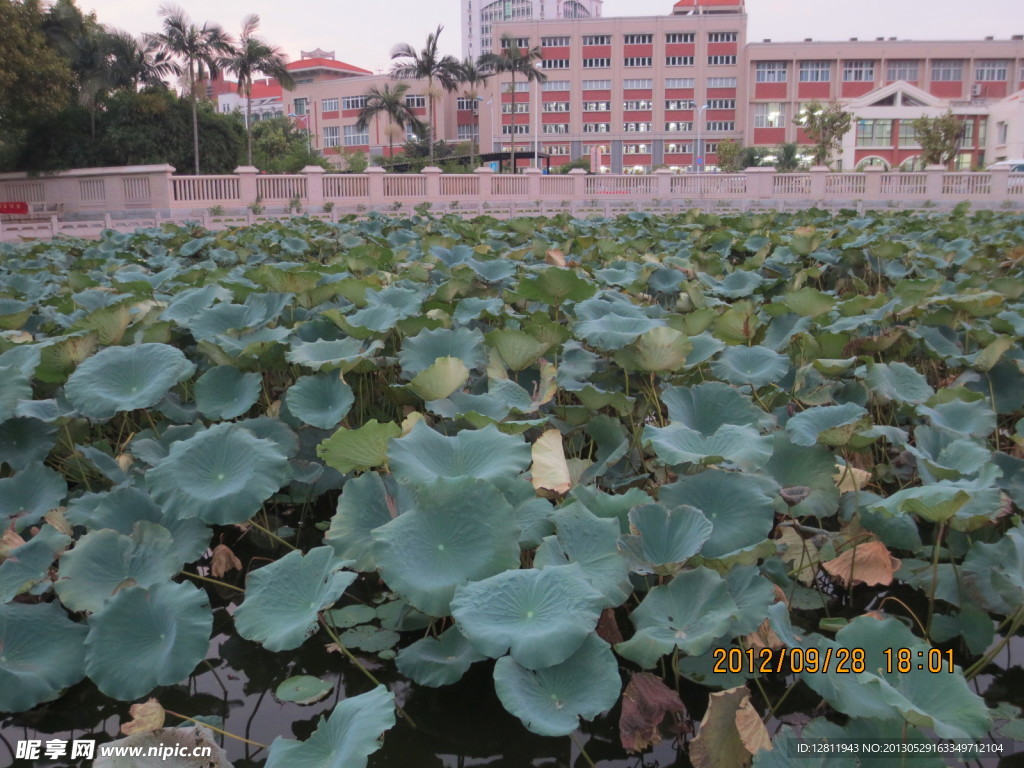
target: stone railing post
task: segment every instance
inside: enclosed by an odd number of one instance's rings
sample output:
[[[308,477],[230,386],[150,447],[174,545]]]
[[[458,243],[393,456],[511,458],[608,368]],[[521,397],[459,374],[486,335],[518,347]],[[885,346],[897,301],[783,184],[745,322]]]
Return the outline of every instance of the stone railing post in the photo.
[[[942,198],[943,178],[947,170],[945,166],[941,165],[928,165],[925,169],[926,178],[925,185],[925,196],[927,200],[936,201]]]
[[[1009,199],[1009,180],[1010,170],[1007,166],[987,171],[990,175],[990,199],[997,201],[1005,201]]]
[[[813,166],[810,170],[811,179],[810,186],[810,196],[812,200],[824,200],[826,193],[827,186],[826,182],[827,174],[831,172],[827,166]]]
[[[325,169],[320,166],[308,165],[303,168],[301,172],[306,178],[306,204],[308,209],[321,208],[324,202],[323,187],[323,176]]]
[[[752,167],[746,168],[743,172],[746,176],[746,195],[748,199],[764,200],[772,198],[773,194],[774,177],[777,172],[775,168],[771,167]]]
[[[540,196],[540,178],[543,174],[540,168],[532,167],[523,168],[522,174],[526,176],[527,180],[527,196],[528,200],[533,201],[539,200]]]
[[[654,171],[653,175],[655,178],[655,194],[658,199],[668,201],[671,197],[671,180],[674,174],[672,171],[666,168],[662,168]]]
[[[880,200],[882,195],[882,175],[886,172],[885,168],[879,165],[870,165],[864,168],[865,178],[865,193],[864,198],[867,200]]]
[[[162,167],[155,169],[150,178],[151,207],[155,210],[164,212],[169,215],[173,199],[173,185],[172,176],[176,168],[170,165],[163,165]]]
[[[491,199],[492,195],[492,181],[495,172],[490,166],[482,166],[474,169],[473,173],[479,177],[479,199],[485,201]]]
[[[440,197],[440,177],[443,171],[439,168],[434,166],[427,166],[420,171],[426,178],[426,198],[430,201],[437,201]]]
[[[367,168],[364,172],[368,179],[368,203],[373,204],[380,204],[385,202],[384,197],[384,177],[387,172],[384,168],[377,166],[372,166]]]
[[[586,178],[588,174],[584,169],[577,168],[570,171],[568,175],[574,179],[573,188],[573,197],[576,202],[581,202],[585,199],[586,193]]]
[[[234,172],[239,177],[239,185],[240,205],[247,206],[256,202],[258,194],[257,181],[259,170],[253,166],[241,166],[236,168]]]

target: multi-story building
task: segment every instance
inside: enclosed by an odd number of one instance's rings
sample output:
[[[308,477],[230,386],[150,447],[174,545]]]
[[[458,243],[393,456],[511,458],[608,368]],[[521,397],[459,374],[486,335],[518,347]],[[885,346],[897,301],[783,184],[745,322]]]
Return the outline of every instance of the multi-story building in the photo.
[[[495,26],[503,22],[529,19],[544,20],[600,17],[603,0],[461,0],[462,50],[463,58],[475,60],[483,54],[496,50],[500,36],[494,33]]]

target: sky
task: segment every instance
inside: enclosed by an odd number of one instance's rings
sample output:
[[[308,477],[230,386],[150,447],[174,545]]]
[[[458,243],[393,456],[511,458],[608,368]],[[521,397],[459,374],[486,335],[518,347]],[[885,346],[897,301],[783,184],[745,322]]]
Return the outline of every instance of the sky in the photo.
[[[261,35],[284,50],[291,60],[299,58],[300,50],[334,50],[337,59],[375,71],[386,71],[390,64],[389,52],[396,43],[407,42],[419,49],[439,23],[445,27],[440,38],[441,51],[461,58],[460,0],[295,0],[258,4],[248,0],[175,0],[196,22],[215,22],[236,35],[244,16],[254,12],[261,14]],[[832,0],[747,0],[748,40],[794,41],[809,37],[819,40],[873,39],[880,36],[922,40],[981,39],[989,35],[1006,40],[1013,34],[1024,34],[1024,4],[1019,0]],[[77,0],[84,11],[95,11],[100,22],[136,34],[160,30],[160,0]],[[604,0],[604,17],[668,15],[675,0]]]

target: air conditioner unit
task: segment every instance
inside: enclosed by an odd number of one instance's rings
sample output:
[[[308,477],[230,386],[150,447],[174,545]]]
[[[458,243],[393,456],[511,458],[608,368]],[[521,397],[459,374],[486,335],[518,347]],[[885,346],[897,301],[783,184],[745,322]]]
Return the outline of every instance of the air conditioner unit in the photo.
[[[983,85],[979,83],[974,83],[971,87],[971,97],[979,97],[983,95],[984,89]]]

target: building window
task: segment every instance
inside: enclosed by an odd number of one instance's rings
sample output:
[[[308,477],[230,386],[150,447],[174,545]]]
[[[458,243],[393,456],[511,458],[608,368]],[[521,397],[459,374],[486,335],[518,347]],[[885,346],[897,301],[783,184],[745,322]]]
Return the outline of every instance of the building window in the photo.
[[[582,83],[583,90],[610,90],[611,86],[611,80],[584,80]]]
[[[623,89],[638,90],[651,89],[654,81],[650,79],[627,79],[623,81]]]
[[[583,133],[610,133],[610,123],[583,123]]]
[[[917,81],[919,74],[919,62],[915,60],[903,60],[901,61],[889,61],[887,64],[887,80],[892,81],[900,80],[907,81]]]
[[[512,103],[503,103],[501,109],[502,114],[512,114],[514,112],[518,114],[529,112],[529,102],[517,102],[513,105]]]
[[[1008,122],[1004,121],[998,121],[996,124],[996,129],[997,145],[1002,146],[1006,145],[1008,137]]]
[[[478,131],[477,126],[469,124],[471,125],[459,125],[458,127],[457,136],[459,140],[475,140],[478,136]]]
[[[695,42],[695,33],[691,32],[687,32],[683,33],[668,33],[666,36],[666,43],[670,44],[687,43],[691,43]]]
[[[294,101],[294,114],[297,116],[302,116],[307,114],[307,98],[296,98]]]
[[[959,146],[964,149],[970,149],[974,147],[974,119],[969,119],[963,122],[962,131],[959,142]]]
[[[690,143],[669,143],[665,145],[664,150],[666,154],[687,154],[692,151]]]
[[[405,105],[410,108],[426,108],[426,97],[422,95],[407,95],[405,98]]]
[[[851,60],[844,62],[843,76],[843,80],[847,82],[873,82],[875,62],[868,60]]]
[[[866,119],[858,121],[856,141],[857,146],[882,147],[891,147],[892,141],[892,130],[893,120],[884,119]]]
[[[909,120],[901,120],[899,127],[898,145],[902,148],[915,148],[920,147],[913,121]]]
[[[610,111],[610,102],[606,101],[585,101],[583,104],[583,112],[605,112]]]
[[[769,102],[767,103],[756,103],[753,105],[754,109],[754,128],[778,128],[786,126],[785,120],[786,104],[779,102]]]
[[[550,36],[548,37],[541,37],[541,47],[564,47],[570,45],[570,38],[567,36]]]
[[[622,129],[626,132],[648,132],[652,130],[652,123],[648,122],[625,122]]]
[[[1008,62],[1004,60],[983,60],[976,63],[975,76],[975,81],[994,82],[1002,82],[1007,80],[1008,68]]]
[[[542,83],[541,87],[543,91],[569,91],[571,88],[570,81],[557,80],[559,81],[548,80]]]
[[[630,45],[651,44],[653,41],[653,34],[625,34],[622,42],[626,45]]]
[[[666,66],[694,66],[694,56],[689,55],[687,56],[666,56]]]
[[[733,131],[735,130],[735,121],[707,121],[707,130],[710,132]]]
[[[708,66],[736,65],[736,55],[710,55],[708,58]]]
[[[506,135],[515,134],[526,134],[530,132],[530,126],[525,124],[514,124],[516,125],[507,124],[502,126],[502,133]]]
[[[799,82],[830,82],[830,75],[831,65],[829,61],[800,61]]]
[[[545,123],[542,127],[542,133],[547,134],[566,134],[569,132],[569,128],[568,124]]]
[[[515,83],[515,87],[514,89],[515,93],[529,93],[531,89],[531,83],[527,81],[520,81]],[[511,83],[502,86],[505,93],[509,93],[513,92],[510,90]]]
[[[693,89],[695,82],[693,78],[669,78],[665,80],[664,88],[669,89]]]
[[[340,126],[325,126],[323,129],[323,145],[325,148],[334,147],[338,147],[340,142]],[[367,135],[367,142],[368,140],[368,133]]]
[[[310,83],[314,82],[314,78],[304,78],[296,79],[295,82],[296,85],[310,84]]]
[[[476,107],[476,99],[465,97],[459,97],[457,100],[457,111],[473,111]]]
[[[334,112],[338,111],[339,105],[339,98],[328,98],[322,100],[322,112]]]
[[[344,126],[344,146],[365,146],[369,144],[369,136],[368,127],[360,130],[354,125]]]
[[[569,147],[566,145],[544,145],[544,151],[550,155],[569,155]]]
[[[625,57],[624,62],[624,66],[629,67],[648,67],[652,66],[652,57]]]
[[[736,99],[709,99],[706,106],[710,109],[722,109],[731,110],[736,108]]]
[[[540,62],[541,69],[549,70],[550,69],[569,69],[569,59],[545,59]]]
[[[665,110],[691,110],[695,108],[695,101],[692,99],[670,99],[665,101]]]
[[[713,32],[708,34],[708,42],[712,43],[737,42],[737,32],[733,31],[734,32]]]
[[[583,68],[607,68],[611,66],[611,62],[610,58],[583,58]]]
[[[963,64],[963,60],[934,60],[931,66],[931,80],[942,82],[958,82],[963,80],[962,74]]]
[[[586,35],[582,37],[582,43],[584,46],[603,45],[611,45],[611,35]]]
[[[640,144],[623,144],[623,154],[650,154],[651,150],[651,145],[642,143]]]
[[[674,121],[665,123],[665,132],[689,132],[693,131],[693,121],[687,122]]]
[[[568,112],[570,106],[569,102],[555,101],[547,101],[542,103],[542,111],[547,113],[558,112]]]
[[[783,61],[763,61],[756,63],[755,78],[756,82],[762,83],[767,82],[780,83],[787,82],[788,78],[787,73],[787,63]]]
[[[737,88],[737,78],[733,77],[718,77],[716,78],[708,78],[706,82],[706,88]]]
[[[651,110],[653,101],[649,100],[626,100],[623,104],[623,111]]]
[[[703,149],[704,155],[717,154],[718,142],[703,142]]]
[[[501,48],[504,50],[508,49],[513,46],[521,49],[525,49],[529,48],[531,38],[527,37],[511,38],[503,37],[501,41]]]

